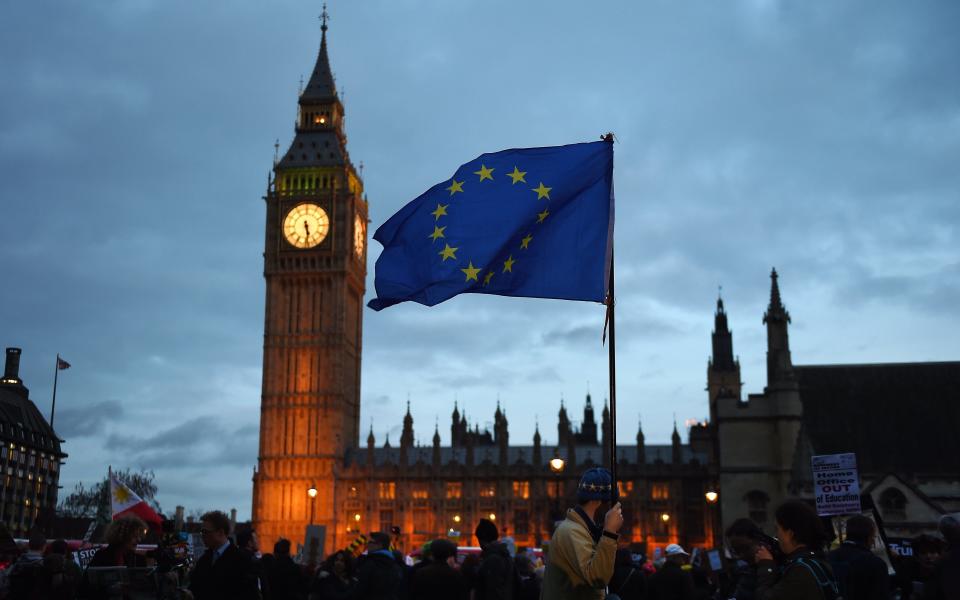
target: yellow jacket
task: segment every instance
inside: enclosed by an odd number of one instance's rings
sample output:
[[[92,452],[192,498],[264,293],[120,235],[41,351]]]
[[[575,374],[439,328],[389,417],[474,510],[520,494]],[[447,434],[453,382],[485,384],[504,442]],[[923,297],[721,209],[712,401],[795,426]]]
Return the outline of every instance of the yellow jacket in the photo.
[[[605,595],[605,588],[613,575],[617,541],[606,535],[601,536],[599,542],[594,543],[586,524],[578,513],[571,509],[567,511],[566,519],[559,524],[549,543],[548,562],[545,572],[541,594],[541,600],[602,600]]]

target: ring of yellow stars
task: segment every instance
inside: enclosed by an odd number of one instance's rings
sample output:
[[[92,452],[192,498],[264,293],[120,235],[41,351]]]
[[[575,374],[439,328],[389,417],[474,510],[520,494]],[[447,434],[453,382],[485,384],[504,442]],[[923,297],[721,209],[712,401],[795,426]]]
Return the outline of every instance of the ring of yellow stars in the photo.
[[[519,182],[523,182],[526,183],[524,176],[525,176],[527,172],[520,172],[516,165],[512,173],[509,173],[506,175],[512,179],[512,184],[515,184]]]
[[[506,261],[504,261],[503,273],[504,272],[512,272],[512,268],[515,262],[517,262],[512,258],[511,254]]]
[[[478,180],[481,182],[486,179],[493,180],[492,174],[495,168],[487,168],[482,163],[479,171],[474,172],[474,174],[479,175],[480,179]]]
[[[440,216],[447,216],[446,208],[450,205],[443,205],[438,203],[436,210],[429,214],[435,216],[435,220],[438,220]]]
[[[462,186],[464,182],[462,181],[458,182],[454,177],[451,184],[446,190],[450,192],[450,196],[453,196],[455,193],[464,191]]]
[[[543,223],[549,214],[549,212],[546,208],[543,212],[539,213],[538,214],[538,218],[537,223]]]
[[[483,283],[484,286],[490,285],[489,284],[494,275],[494,271],[490,271],[485,275]]]
[[[429,236],[434,242],[439,238],[445,238],[444,233],[443,233],[447,226],[441,227],[435,226],[433,233]]]
[[[444,262],[448,259],[456,259],[455,252],[459,249],[455,247],[451,247],[449,244],[445,244],[445,248],[438,253],[442,258],[442,262]]]
[[[121,486],[117,486],[114,491],[114,497],[118,504],[124,504],[130,500],[130,496],[128,490]]]
[[[482,269],[473,267],[472,261],[470,261],[467,268],[462,268],[461,271],[465,273],[466,278],[465,281],[469,281],[471,280],[478,281],[478,274]]]
[[[553,189],[545,186],[541,181],[539,186],[531,191],[538,193],[538,199],[545,198],[549,200],[549,192]]]

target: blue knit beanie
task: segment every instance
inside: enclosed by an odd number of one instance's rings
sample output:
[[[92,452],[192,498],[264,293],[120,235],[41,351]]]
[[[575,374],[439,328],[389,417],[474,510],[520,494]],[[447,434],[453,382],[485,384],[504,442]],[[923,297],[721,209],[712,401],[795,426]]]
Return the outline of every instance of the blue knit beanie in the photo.
[[[577,500],[581,503],[594,500],[599,500],[603,501],[611,499],[612,481],[611,473],[607,469],[601,468],[591,468],[584,473],[578,486],[577,493]]]

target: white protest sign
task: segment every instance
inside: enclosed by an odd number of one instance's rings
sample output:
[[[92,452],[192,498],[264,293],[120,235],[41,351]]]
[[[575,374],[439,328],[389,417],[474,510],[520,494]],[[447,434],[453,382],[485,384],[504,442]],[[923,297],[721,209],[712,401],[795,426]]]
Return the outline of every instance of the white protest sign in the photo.
[[[854,453],[812,456],[812,469],[817,513],[821,516],[860,514],[861,510],[859,477]]]

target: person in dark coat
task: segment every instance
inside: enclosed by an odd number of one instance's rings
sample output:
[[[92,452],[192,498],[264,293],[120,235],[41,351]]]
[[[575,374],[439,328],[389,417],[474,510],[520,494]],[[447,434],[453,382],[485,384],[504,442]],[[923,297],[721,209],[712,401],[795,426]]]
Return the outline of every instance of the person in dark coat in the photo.
[[[431,542],[430,551],[432,557],[431,561],[411,575],[410,588],[410,598],[416,600],[467,600],[469,593],[465,580],[456,568],[457,545],[448,539],[438,539]]]
[[[389,534],[381,532],[373,532],[368,538],[366,555],[361,558],[358,570],[357,584],[350,598],[357,600],[400,600],[404,595],[405,580],[404,575],[404,569],[397,561],[394,555],[389,548],[391,540]]]
[[[146,567],[146,557],[136,553],[136,548],[147,530],[146,524],[139,518],[131,515],[112,521],[106,531],[107,546],[99,549],[93,556],[88,564],[80,585],[80,597],[94,599],[108,598],[114,593],[118,579],[117,573],[107,574],[99,572],[97,568],[106,567]]]
[[[856,515],[849,518],[846,522],[847,539],[837,548],[828,554],[827,559],[836,577],[840,595],[846,600],[890,600],[891,596],[887,565],[883,560],[873,554],[870,549],[874,544],[877,533],[873,520],[861,515]]]
[[[475,534],[481,547],[481,563],[477,573],[475,592],[475,600],[512,600],[514,584],[514,564],[506,544],[498,542],[499,536],[496,526],[493,522],[486,519],[480,519]]]
[[[237,546],[246,557],[250,564],[251,573],[250,578],[254,580],[256,586],[259,591],[261,600],[272,600],[265,565],[261,560],[261,556],[259,542],[259,537],[255,529],[250,528],[241,532],[236,535],[236,542]]]
[[[302,570],[291,558],[291,541],[282,538],[274,544],[273,559],[267,568],[266,573],[271,600],[303,600],[306,596],[306,582]]]
[[[541,581],[535,571],[535,566],[529,555],[525,553],[518,553],[514,560],[514,564],[517,580],[517,588],[515,592],[514,600],[539,600],[541,593]]]
[[[228,539],[230,528],[230,519],[222,511],[211,511],[201,516],[201,535],[206,549],[191,574],[189,588],[196,600],[257,600],[259,596],[253,569],[250,563],[249,555],[242,551]]]
[[[9,567],[8,577],[9,593],[8,598],[30,600],[41,597],[45,575],[43,567],[43,552],[46,545],[46,537],[38,530],[34,530],[29,537],[27,551],[18,557],[14,563]]]
[[[697,596],[691,573],[683,568],[687,562],[689,555],[679,544],[669,544],[665,550],[665,560],[662,567],[650,578],[648,584],[647,597],[653,600],[695,600]]]
[[[952,600],[960,598],[960,512],[941,517],[939,524],[939,530],[947,544],[947,550],[936,564],[932,575],[924,587],[922,598],[926,600]]]
[[[617,550],[616,554],[614,572],[609,584],[609,593],[617,595],[623,600],[641,600],[645,598],[646,584],[646,576],[634,563],[630,549],[622,548]]]
[[[801,500],[788,500],[778,507],[775,514],[778,544],[785,556],[782,565],[775,564],[772,550],[764,545],[759,546],[756,554],[757,570],[757,600],[808,600],[822,598],[829,600],[837,597],[837,586],[830,567],[822,557],[821,551],[826,537],[821,521],[813,507]]]
[[[318,570],[311,586],[309,600],[348,600],[356,583],[355,570],[355,563],[353,555],[345,550],[340,550],[327,558]]]
[[[755,522],[745,517],[734,521],[725,533],[727,544],[737,562],[734,575],[734,588],[729,597],[733,600],[754,600],[756,596],[756,589],[757,579],[755,557],[760,541],[764,536],[763,532]]]

